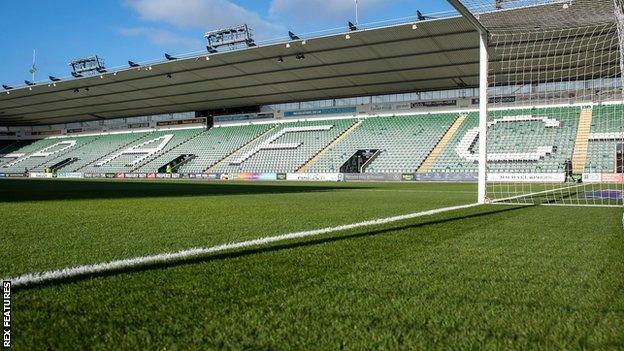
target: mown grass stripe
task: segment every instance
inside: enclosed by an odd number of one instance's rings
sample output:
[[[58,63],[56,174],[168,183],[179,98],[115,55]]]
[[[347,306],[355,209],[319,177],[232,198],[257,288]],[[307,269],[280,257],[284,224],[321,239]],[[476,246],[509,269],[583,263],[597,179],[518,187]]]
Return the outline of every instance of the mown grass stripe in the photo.
[[[11,281],[14,288],[24,287],[90,275],[94,275],[156,264],[171,263],[225,251],[260,246],[288,240],[298,239],[359,228],[380,225],[453,211],[475,207],[480,204],[473,203],[471,204],[448,207],[383,218],[339,226],[296,232],[233,243],[222,244],[217,246],[192,248],[175,252],[169,252],[101,263],[71,267],[55,270],[31,273],[11,278],[3,279]]]

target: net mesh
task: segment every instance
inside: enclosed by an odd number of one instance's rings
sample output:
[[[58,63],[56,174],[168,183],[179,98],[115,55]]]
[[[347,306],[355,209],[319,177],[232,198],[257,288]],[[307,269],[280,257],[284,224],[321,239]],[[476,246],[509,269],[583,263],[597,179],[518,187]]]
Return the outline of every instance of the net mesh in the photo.
[[[487,199],[493,203],[515,203],[532,204],[621,206],[624,193],[623,152],[624,146],[624,109],[622,88],[623,56],[623,16],[621,0],[576,0],[556,1],[461,0],[463,4],[489,32],[489,88],[487,148]],[[472,128],[472,135],[467,135],[458,152],[476,163],[478,158],[478,128]]]

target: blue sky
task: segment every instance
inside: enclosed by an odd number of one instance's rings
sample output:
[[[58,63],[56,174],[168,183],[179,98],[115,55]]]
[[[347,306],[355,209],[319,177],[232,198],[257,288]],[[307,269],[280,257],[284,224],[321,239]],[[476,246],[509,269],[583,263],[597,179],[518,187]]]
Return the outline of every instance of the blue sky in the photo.
[[[354,20],[354,0],[96,0],[1,0],[0,5],[0,45],[2,52],[0,59],[0,83],[16,85],[31,77],[28,70],[32,60],[32,50],[37,50],[37,81],[51,76],[67,76],[69,72],[68,62],[73,58],[95,54],[103,58],[108,67],[124,65],[128,60],[143,61],[162,58],[164,52],[181,53],[203,50],[204,46],[203,33],[208,30],[246,22],[254,29],[256,40],[270,39],[282,36],[289,30],[299,33],[309,32],[344,26],[347,20]],[[360,22],[365,23],[415,15],[416,10],[427,13],[450,10],[445,0],[359,0]]]

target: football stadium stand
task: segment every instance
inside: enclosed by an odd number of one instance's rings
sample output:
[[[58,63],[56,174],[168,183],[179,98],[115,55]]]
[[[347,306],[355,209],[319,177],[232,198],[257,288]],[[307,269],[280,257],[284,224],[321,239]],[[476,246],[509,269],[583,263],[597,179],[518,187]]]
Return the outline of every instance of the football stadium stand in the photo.
[[[0,173],[41,172],[51,168],[58,172],[108,173],[141,173],[162,172],[167,165],[177,165],[169,171],[180,173],[298,172],[317,173],[336,173],[355,153],[373,150],[377,153],[361,172],[370,173],[477,173],[478,137],[478,113],[453,112],[395,116],[372,116],[310,119],[294,121],[267,121],[260,123],[223,124],[210,128],[199,127],[116,132],[76,136],[51,137],[37,140],[3,141],[0,145]],[[496,173],[563,173],[565,159],[573,160],[576,173],[615,172],[614,152],[624,138],[623,105],[599,105],[594,107],[565,107],[498,109],[490,111],[488,149],[488,171]]]
[[[172,131],[167,130],[161,131],[155,131],[146,135],[123,148],[116,151],[80,170],[82,172],[131,172],[141,166],[142,162],[146,162],[152,157],[168,150],[183,142],[187,139],[192,137],[196,134],[201,133],[201,129],[194,129],[190,130]]]
[[[81,170],[85,167],[106,156],[149,134],[150,133],[125,133],[121,134],[104,135],[93,142],[82,147],[82,148],[74,150],[67,154],[67,157],[77,158],[77,161],[61,169],[63,171],[71,172]],[[60,161],[60,157],[49,161],[48,164],[53,164]],[[41,171],[42,169],[37,169]]]
[[[593,115],[587,155],[587,161],[585,165],[585,171],[591,173],[598,173],[602,172],[609,173],[615,171],[614,155],[616,144],[624,142],[624,125],[621,118],[624,114],[624,105],[608,105],[606,106],[598,106],[593,108]]]
[[[261,124],[259,125],[252,125],[221,127],[214,127],[201,135],[178,148],[174,150],[171,158],[185,154],[196,154],[197,157],[179,169],[179,172],[200,173],[211,167],[223,159],[266,132],[275,126],[272,124]]]
[[[364,149],[374,149],[382,151],[366,170],[370,172],[414,172],[435,146],[457,116],[457,114],[404,116],[368,118],[362,121],[361,125],[343,141],[330,150],[309,169],[310,172],[338,172],[340,168],[356,151]]]
[[[143,172],[148,172],[156,170],[164,164],[160,163],[167,163],[171,157],[170,151],[171,151],[191,141],[196,138],[201,136],[205,129],[196,128],[183,130],[178,130],[171,134],[172,136],[171,140],[159,150],[155,153],[151,154],[139,163],[132,171]]]
[[[494,111],[490,112],[489,132],[491,136],[488,140],[488,169],[492,172],[524,173],[531,172],[535,173],[562,172],[564,159],[571,158],[580,111],[580,108],[567,107],[563,108],[529,109]],[[437,159],[435,163],[428,171],[432,172],[477,172],[478,136],[478,113],[470,113],[446,148]]]
[[[3,155],[2,161],[3,163],[0,170],[7,173],[14,172],[22,172],[27,169],[28,171],[36,169],[41,166],[52,157],[66,154],[70,149],[78,148],[95,140],[98,137],[85,137],[81,138],[53,138],[41,139],[33,141],[25,141],[16,146],[9,152]]]
[[[257,139],[252,143],[232,155],[224,162],[211,169],[216,172],[232,173],[241,172],[292,172],[296,171],[354,124],[357,120],[351,118],[343,119],[294,122],[279,124],[268,133],[266,137]]]

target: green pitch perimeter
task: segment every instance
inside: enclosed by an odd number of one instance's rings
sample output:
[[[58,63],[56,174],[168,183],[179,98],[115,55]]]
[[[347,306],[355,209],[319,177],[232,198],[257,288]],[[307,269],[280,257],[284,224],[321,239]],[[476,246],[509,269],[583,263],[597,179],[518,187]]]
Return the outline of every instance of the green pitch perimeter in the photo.
[[[12,300],[12,341],[14,350],[62,349],[342,349],[624,349],[624,238],[621,208],[516,207],[499,205],[478,207],[374,227],[370,227],[220,254],[181,263],[132,270],[13,291]],[[0,180],[0,273],[2,277],[257,238],[475,202],[476,187],[472,184],[282,183],[112,182]]]

